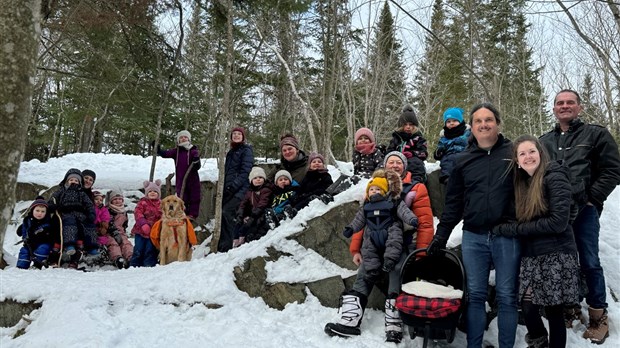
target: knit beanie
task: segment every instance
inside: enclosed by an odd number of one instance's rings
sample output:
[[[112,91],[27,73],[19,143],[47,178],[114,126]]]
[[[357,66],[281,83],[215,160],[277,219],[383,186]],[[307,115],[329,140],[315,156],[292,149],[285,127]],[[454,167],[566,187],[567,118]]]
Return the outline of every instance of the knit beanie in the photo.
[[[385,167],[387,163],[389,158],[393,156],[397,156],[402,162],[404,166],[405,165],[407,164],[407,159],[404,154],[398,151],[393,151],[391,152],[390,152],[385,156],[383,164],[383,167]]]
[[[369,138],[371,143],[375,143],[375,138],[373,132],[369,129],[364,127],[357,130],[354,136],[354,144],[357,144],[358,141],[361,136],[365,136]]]
[[[67,183],[69,179],[74,178],[78,180],[80,185],[84,184],[83,183],[83,178],[82,174],[80,170],[75,168],[70,168],[67,172],[62,182],[61,181],[61,186],[63,186],[68,187]]]
[[[179,139],[181,136],[185,136],[187,137],[189,142],[191,142],[191,136],[190,132],[186,130],[181,130],[183,131],[178,132],[176,137],[177,143],[177,144],[179,143]]]
[[[31,211],[37,206],[43,206],[47,208],[48,207],[48,203],[47,202],[43,196],[37,196],[36,198],[30,206],[29,209]]]
[[[402,112],[398,120],[398,126],[401,127],[403,126],[407,123],[411,123],[417,127],[419,126],[418,120],[412,106],[410,105],[405,105],[403,108]]]
[[[255,167],[252,168],[250,174],[249,173],[249,178],[250,184],[255,177],[261,177],[264,179],[266,179],[266,175],[264,169],[255,166]]]
[[[246,138],[245,132],[244,128],[240,127],[236,127],[232,129],[230,134],[230,138],[232,141],[232,133],[236,131],[240,132],[242,135],[242,141],[240,142],[244,142]]]
[[[289,145],[294,147],[299,150],[299,144],[297,139],[294,135],[288,134],[284,134],[280,139],[280,148],[281,150],[284,145]]]
[[[388,182],[386,178],[382,177],[373,177],[368,183],[366,189],[366,194],[368,197],[369,193],[368,193],[371,186],[376,186],[380,188],[382,192],[380,193],[383,195],[387,194],[388,188]]]
[[[290,173],[286,170],[281,170],[277,172],[274,177],[276,182],[277,182],[278,179],[283,176],[289,179],[290,182],[292,182],[292,177]]]
[[[157,179],[155,182],[151,182],[147,180],[143,182],[143,184],[145,191],[145,195],[148,195],[149,192],[154,191],[158,193],[159,198],[161,198],[161,180]]]
[[[450,107],[452,108],[448,108],[444,113],[443,116],[444,126],[448,119],[454,119],[460,122],[461,124],[463,121],[463,109],[455,107]]]
[[[323,164],[325,164],[325,162],[324,158],[321,154],[314,152],[313,152],[309,155],[308,160],[308,165],[310,165],[314,159],[320,159]]]
[[[93,178],[93,181],[97,180],[96,179],[96,175],[94,171],[89,169],[86,169],[82,171],[82,176],[84,177],[89,176]]]
[[[121,198],[124,200],[124,198],[123,194],[120,190],[116,190],[114,189],[108,192],[108,204],[112,202],[114,198],[120,197]]]
[[[104,194],[97,190],[93,190],[92,193],[93,193],[93,197],[104,196]]]

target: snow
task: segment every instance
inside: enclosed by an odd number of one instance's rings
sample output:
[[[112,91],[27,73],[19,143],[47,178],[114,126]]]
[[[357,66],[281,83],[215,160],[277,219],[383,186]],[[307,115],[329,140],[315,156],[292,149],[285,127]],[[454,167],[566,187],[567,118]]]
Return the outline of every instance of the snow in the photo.
[[[329,206],[317,201],[257,242],[250,243],[226,253],[205,255],[205,246],[197,246],[192,261],[148,268],[117,270],[105,269],[88,273],[65,269],[20,270],[13,267],[20,246],[15,231],[20,212],[27,208],[32,201],[17,202],[12,223],[7,230],[3,247],[12,266],[0,271],[0,300],[35,301],[42,303],[42,307],[13,327],[0,329],[0,346],[4,348],[41,346],[50,347],[84,346],[103,347],[318,347],[392,347],[396,345],[384,342],[383,312],[367,309],[362,324],[362,336],[348,339],[328,337],[323,331],[324,324],[338,318],[337,309],[323,307],[309,291],[306,302],[289,304],[282,312],[268,307],[261,298],[252,298],[235,287],[233,271],[235,266],[242,266],[245,260],[267,254],[266,249],[271,246],[290,255],[267,263],[267,282],[308,282],[336,275],[346,277],[355,273],[330,262],[286,237],[303,230],[308,220],[321,215],[343,203],[361,199],[366,181],[362,182],[338,196]],[[43,163],[33,160],[21,164],[18,181],[51,186],[58,184],[69,168],[92,169],[97,173],[96,188],[105,189],[121,188],[127,193],[136,194],[149,173],[151,157],[106,154],[72,154]],[[617,236],[617,228],[620,224],[620,189],[616,189],[609,198],[601,219],[600,248],[608,289],[610,336],[603,346],[620,347],[620,304],[611,296],[610,289],[620,294],[620,240]],[[580,337],[586,328],[580,323],[568,332],[568,347],[592,347],[591,343]],[[217,180],[217,168],[215,159],[204,159],[200,172],[201,180]],[[155,177],[163,180],[174,168],[172,160],[158,158]],[[497,318],[485,334],[485,342],[497,346]],[[444,347],[462,347],[466,345],[465,335],[458,331],[455,341],[450,345],[441,340],[436,345]],[[422,338],[406,338],[401,346],[422,347]],[[516,346],[524,346],[525,326],[518,326]],[[459,244],[461,239],[460,224],[453,233],[448,246]],[[352,168],[350,163],[339,162],[338,167],[347,174]],[[23,327],[26,333],[14,339],[15,333]],[[330,166],[330,172],[334,178],[338,176],[338,170]],[[427,164],[427,171],[436,170],[436,164]]]

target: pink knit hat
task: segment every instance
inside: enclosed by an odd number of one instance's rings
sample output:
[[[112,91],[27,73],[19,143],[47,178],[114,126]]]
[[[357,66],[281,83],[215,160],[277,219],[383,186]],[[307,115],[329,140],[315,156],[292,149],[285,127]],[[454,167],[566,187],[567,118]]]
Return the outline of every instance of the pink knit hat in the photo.
[[[369,138],[371,142],[371,143],[375,143],[375,138],[373,132],[369,129],[364,127],[357,130],[354,136],[354,144],[357,144],[358,139],[362,136],[365,136]]]

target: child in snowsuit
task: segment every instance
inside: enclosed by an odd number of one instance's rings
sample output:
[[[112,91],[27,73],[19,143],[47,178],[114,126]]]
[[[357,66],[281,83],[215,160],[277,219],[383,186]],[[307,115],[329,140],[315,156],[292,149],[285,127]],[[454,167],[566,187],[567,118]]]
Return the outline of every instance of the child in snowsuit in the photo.
[[[265,211],[269,206],[272,193],[272,189],[270,184],[266,182],[266,175],[264,170],[259,167],[253,167],[249,176],[250,186],[239,206],[237,213],[237,225],[234,231],[233,248],[235,248],[247,241],[257,240],[266,234],[266,230],[265,221],[263,216]]]
[[[176,138],[177,146],[173,149],[163,150],[158,146],[158,155],[164,158],[172,158],[175,162],[175,183],[176,195],[184,200],[185,208],[185,212],[188,218],[193,219],[198,218],[201,198],[201,192],[200,179],[198,173],[200,166],[200,154],[196,145],[191,144],[191,134],[186,130],[182,130],[177,134]],[[183,193],[182,191],[183,185],[183,180],[187,176]]]
[[[35,267],[39,269],[43,267],[47,267],[48,260],[53,242],[53,233],[57,233],[57,226],[53,225],[48,209],[48,204],[40,195],[30,206],[27,212],[27,216],[23,220],[22,224],[17,228],[17,235],[22,237],[23,245],[19,252],[18,260],[16,266],[22,269],[28,269],[33,261]]]
[[[361,253],[367,279],[373,282],[379,279],[380,271],[390,272],[400,259],[403,247],[403,233],[402,222],[412,226],[417,226],[417,218],[399,196],[402,189],[402,184],[399,175],[392,171],[386,171],[379,169],[373,173],[373,176],[367,185],[366,191],[367,195],[364,205],[358,211],[351,223],[345,227],[343,233],[345,237],[350,238],[354,232],[359,231],[364,228],[362,247]]]
[[[334,183],[325,166],[324,156],[314,152],[309,155],[308,160],[309,166],[305,176],[300,184],[296,194],[291,200],[291,204],[294,208],[297,211],[307,206],[310,202],[316,198],[320,198],[326,204],[333,200],[333,197],[327,193],[327,188]]]
[[[159,252],[151,241],[150,235],[153,224],[161,219],[162,213],[160,208],[161,202],[161,179],[154,182],[144,181],[143,185],[145,189],[145,196],[137,204],[134,212],[135,220],[135,224],[132,229],[131,233],[135,236],[135,243],[133,253],[130,264],[133,267],[154,267],[157,263],[158,256]]]
[[[108,231],[110,219],[110,215],[108,209],[103,205],[104,200],[104,196],[101,192],[97,190],[93,190],[94,203],[96,216],[95,221],[95,225],[98,237],[97,240],[99,245],[103,246],[107,244],[108,236]]]
[[[121,191],[113,190],[109,192],[108,199],[108,204],[107,208],[110,214],[110,226],[108,230],[108,234],[109,236],[107,246],[110,259],[114,261],[115,265],[119,268],[128,268],[133,254],[133,246],[130,242],[126,232],[128,225],[128,218],[124,203],[124,198]]]
[[[60,183],[60,187],[58,191],[54,192],[48,203],[50,210],[59,214],[62,222],[62,243],[65,250],[63,257],[64,261],[71,261],[72,265],[76,264],[81,255],[77,252],[79,235],[84,237],[83,241],[87,259],[94,261],[100,257],[100,253],[98,249],[97,236],[94,222],[96,217],[94,205],[92,201],[82,189],[83,178],[80,170],[73,168],[68,170],[64,178]]]
[[[398,151],[404,154],[407,159],[407,163],[406,167],[407,171],[411,172],[414,178],[421,182],[426,182],[426,171],[424,163],[428,156],[427,147],[427,142],[420,131],[418,121],[412,106],[406,105],[403,109],[398,121],[398,129],[392,134],[392,138],[385,152]]]
[[[285,209],[290,206],[290,199],[295,196],[297,188],[299,188],[299,184],[294,180],[288,171],[284,170],[280,170],[275,175],[275,183],[273,186],[273,197],[271,203],[271,208],[267,209],[265,213],[265,220],[272,228],[278,225],[280,220],[286,219]]]
[[[434,153],[434,158],[441,161],[440,164],[441,169],[440,174],[440,183],[446,184],[451,171],[455,164],[455,158],[457,154],[465,150],[468,144],[468,139],[471,134],[470,126],[463,122],[463,109],[453,107],[446,110],[443,115],[444,126],[440,133],[437,149]]]

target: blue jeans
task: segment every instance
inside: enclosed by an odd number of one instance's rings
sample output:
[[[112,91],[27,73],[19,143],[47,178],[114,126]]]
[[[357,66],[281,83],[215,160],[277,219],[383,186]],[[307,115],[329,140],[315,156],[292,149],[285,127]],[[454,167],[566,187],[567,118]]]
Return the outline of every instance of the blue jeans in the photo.
[[[153,244],[150,239],[151,238],[146,238],[140,235],[136,234],[135,237],[133,254],[130,262],[130,266],[135,267],[153,267],[157,264],[157,260],[159,252]]]
[[[605,280],[599,257],[599,234],[600,230],[599,217],[596,207],[589,205],[582,206],[572,226],[578,251],[581,270],[585,276],[588,292],[586,299],[587,304],[591,307],[596,309],[607,308]]]
[[[491,265],[495,267],[496,290],[498,305],[498,318],[499,344],[500,348],[510,348],[514,347],[518,317],[517,303],[518,291],[518,273],[520,262],[520,245],[518,239],[494,236],[489,233],[481,234],[463,231],[462,244],[463,262],[467,277],[468,307],[466,316],[467,322],[467,337],[468,347],[481,348],[484,332],[486,328],[486,303]]]

